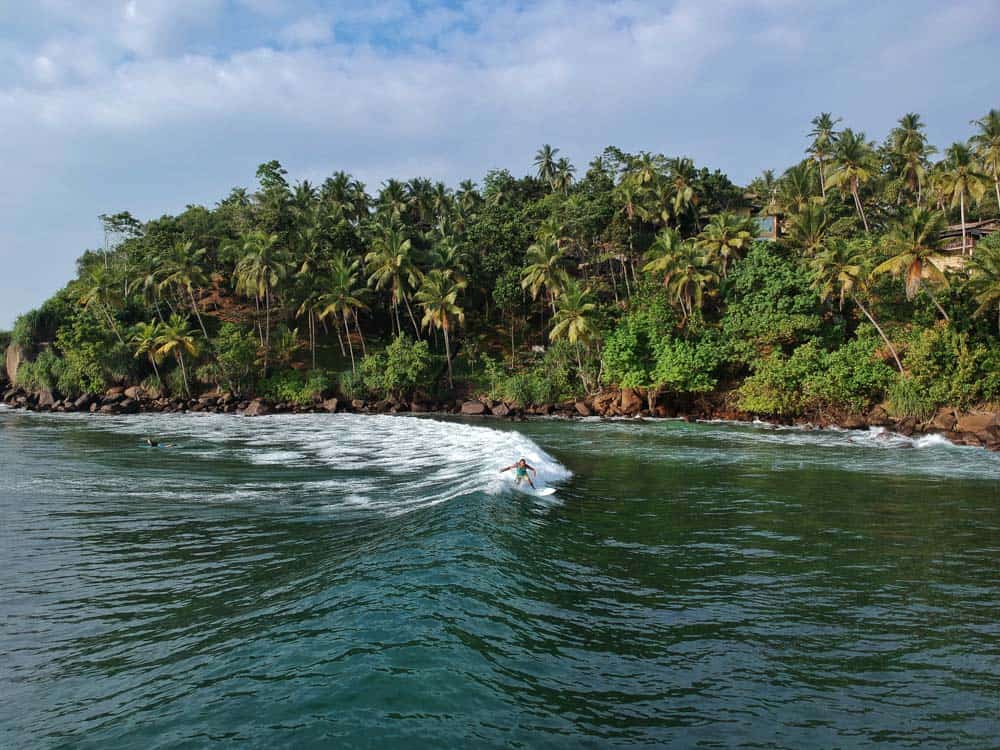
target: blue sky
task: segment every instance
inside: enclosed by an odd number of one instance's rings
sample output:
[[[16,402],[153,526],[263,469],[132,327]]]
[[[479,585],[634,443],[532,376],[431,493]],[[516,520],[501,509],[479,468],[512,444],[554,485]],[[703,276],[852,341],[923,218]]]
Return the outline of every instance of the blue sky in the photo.
[[[920,1],[694,0],[604,2],[545,0],[338,2],[263,0],[0,0],[0,195],[0,328],[9,327],[18,313],[37,305],[69,279],[77,255],[102,243],[97,214],[129,210],[142,220],[179,211],[188,203],[212,204],[237,185],[252,186],[256,165],[276,157],[294,178],[319,181],[336,169],[350,170],[374,190],[384,178],[422,175],[454,183],[500,166],[525,174],[540,143],[553,143],[581,167],[607,145],[689,156],[744,183],[765,168],[783,168],[801,157],[810,117],[829,110],[880,141],[903,112],[919,111],[939,148],[970,135],[969,121],[1000,105],[1000,67],[997,63],[1000,2],[993,0]]]

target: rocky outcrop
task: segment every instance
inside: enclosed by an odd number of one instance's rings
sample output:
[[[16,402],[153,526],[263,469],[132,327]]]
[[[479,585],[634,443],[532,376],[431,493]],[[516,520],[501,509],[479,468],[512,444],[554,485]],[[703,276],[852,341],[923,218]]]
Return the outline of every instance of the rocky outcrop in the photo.
[[[574,405],[575,410],[577,414],[581,417],[590,417],[593,413],[590,407],[585,401],[576,401]]]
[[[18,344],[12,343],[8,345],[5,354],[5,369],[8,381],[12,384],[16,384],[17,380],[16,376],[19,365],[27,360],[24,350]]]
[[[331,398],[322,402],[322,407],[326,412],[331,413],[336,413],[338,408],[339,402],[337,398]]]
[[[620,405],[621,414],[631,416],[637,414],[643,409],[643,400],[635,390],[631,388],[624,388],[621,390]]]
[[[255,399],[244,409],[243,414],[245,416],[252,417],[265,415],[271,413],[271,406],[263,399]]]
[[[462,415],[483,415],[486,411],[486,405],[480,401],[467,401],[462,404],[460,411]]]

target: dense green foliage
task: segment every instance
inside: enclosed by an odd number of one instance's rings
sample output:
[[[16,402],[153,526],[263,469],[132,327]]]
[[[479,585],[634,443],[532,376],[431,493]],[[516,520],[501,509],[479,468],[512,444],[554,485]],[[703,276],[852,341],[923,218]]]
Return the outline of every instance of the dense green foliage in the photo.
[[[883,400],[896,413],[925,417],[944,404],[967,407],[1000,399],[1000,232],[978,241],[967,225],[1000,215],[1000,113],[978,119],[970,142],[951,145],[935,163],[919,115],[907,114],[880,145],[825,113],[814,119],[805,158],[778,176],[769,171],[744,188],[686,158],[608,148],[580,172],[548,144],[534,156],[535,174],[519,178],[504,169],[487,172],[481,187],[467,180],[454,189],[422,178],[386,181],[374,195],[348,174],[337,172],[321,184],[291,183],[278,161],[260,165],[256,192],[238,187],[212,208],[197,206],[143,223],[123,212],[103,217],[110,248],[83,253],[76,278],[42,306],[19,317],[9,337],[35,359],[17,374],[23,384],[71,395],[131,381],[182,398],[213,389],[306,405],[334,392],[351,399],[444,399],[473,391],[526,406],[582,397],[610,386],[644,389],[650,409],[660,400],[683,402],[714,391],[729,392],[728,404],[761,415],[798,416],[838,410],[862,411]],[[759,239],[758,216],[777,220],[778,239]],[[945,239],[948,223],[961,225]]]

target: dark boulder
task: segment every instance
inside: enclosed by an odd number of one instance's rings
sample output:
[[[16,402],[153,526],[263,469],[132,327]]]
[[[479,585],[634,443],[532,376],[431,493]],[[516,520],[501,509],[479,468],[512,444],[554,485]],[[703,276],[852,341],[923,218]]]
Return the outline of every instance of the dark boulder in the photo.
[[[644,406],[643,401],[635,390],[631,388],[623,388],[621,392],[621,412],[625,415],[631,416],[637,414]]]
[[[582,417],[588,417],[592,416],[592,411],[585,401],[575,401],[574,407],[578,415]]]
[[[41,389],[37,395],[37,406],[40,408],[49,409],[55,406],[57,400],[51,390],[47,389]]]
[[[491,408],[491,412],[493,416],[502,417],[507,417],[510,413],[510,408],[506,403],[500,402]]]
[[[139,412],[139,403],[136,399],[126,398],[117,405],[120,414],[133,414]]]
[[[331,398],[322,402],[322,407],[326,412],[331,413],[336,413],[338,409],[339,403],[338,398]]]
[[[271,412],[271,407],[264,399],[255,399],[249,403],[249,404],[243,412],[244,416],[252,417],[265,415]]]
[[[486,412],[486,405],[479,401],[465,401],[461,407],[461,413],[464,415],[481,415]]]

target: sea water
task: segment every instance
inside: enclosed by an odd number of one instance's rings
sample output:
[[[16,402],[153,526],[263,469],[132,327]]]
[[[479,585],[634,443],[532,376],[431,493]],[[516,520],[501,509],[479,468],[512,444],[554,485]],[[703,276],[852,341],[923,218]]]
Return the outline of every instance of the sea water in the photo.
[[[1000,731],[1000,456],[927,438],[914,441],[885,432],[803,431],[753,425],[620,421],[502,423],[409,417],[161,415],[99,418],[0,411],[0,748],[387,747],[996,747]],[[544,500],[512,492],[498,470],[523,456],[558,493]],[[148,448],[146,436],[174,447]]]

